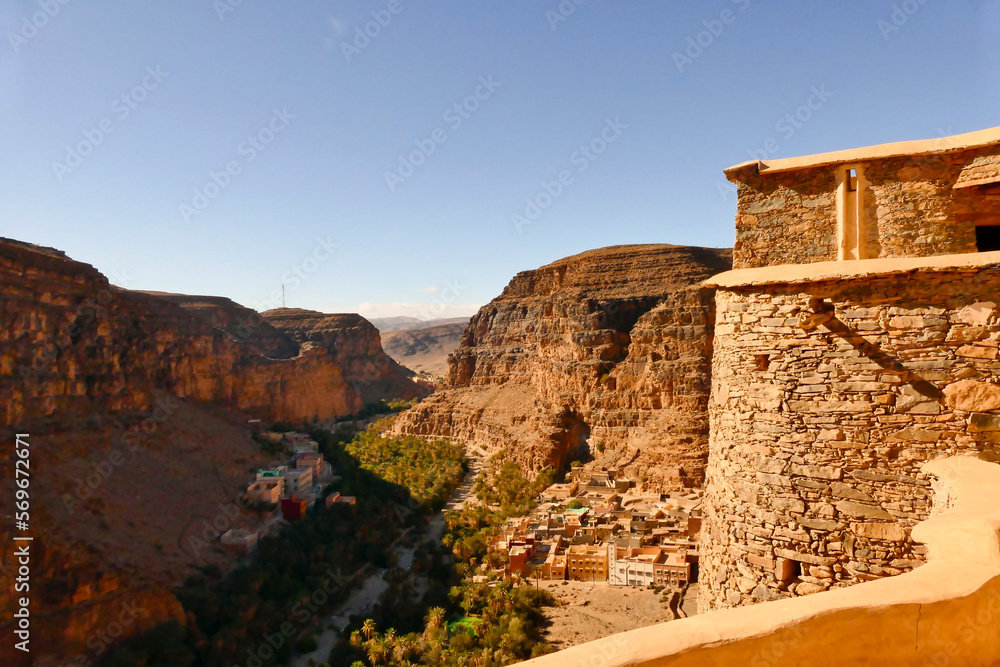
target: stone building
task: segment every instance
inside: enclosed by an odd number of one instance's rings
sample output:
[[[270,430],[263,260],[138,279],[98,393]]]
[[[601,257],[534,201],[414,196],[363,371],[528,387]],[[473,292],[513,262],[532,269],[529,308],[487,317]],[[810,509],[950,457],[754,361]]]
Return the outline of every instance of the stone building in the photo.
[[[838,260],[930,256],[1000,249],[1000,127],[973,133],[927,141],[904,142],[804,157],[742,164],[725,171],[727,178],[738,186],[734,269]]]
[[[742,164],[725,172],[739,187],[735,268],[704,283],[717,289],[709,447],[701,568],[702,609],[710,609],[807,594],[905,572],[923,563],[926,551],[910,539],[910,529],[930,514],[931,481],[921,467],[926,461],[948,455],[976,453],[989,458],[1000,441],[1000,255],[996,232],[1000,221],[1000,128],[938,140],[887,145],[802,158]]]

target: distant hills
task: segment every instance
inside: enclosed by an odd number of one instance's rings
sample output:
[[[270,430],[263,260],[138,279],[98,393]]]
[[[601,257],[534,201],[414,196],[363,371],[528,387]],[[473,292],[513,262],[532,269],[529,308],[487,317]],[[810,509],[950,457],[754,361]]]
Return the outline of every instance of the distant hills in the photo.
[[[440,325],[453,324],[467,324],[470,319],[468,316],[464,317],[441,318],[426,320],[421,320],[417,318],[408,316],[394,316],[396,317],[378,318],[367,318],[382,334],[397,331],[428,328]]]
[[[399,363],[419,373],[424,370],[432,376],[443,377],[448,375],[447,356],[458,347],[462,335],[470,319],[469,317],[444,318],[429,320],[420,320],[410,317],[401,316],[369,320],[379,329],[383,348],[390,357]]]

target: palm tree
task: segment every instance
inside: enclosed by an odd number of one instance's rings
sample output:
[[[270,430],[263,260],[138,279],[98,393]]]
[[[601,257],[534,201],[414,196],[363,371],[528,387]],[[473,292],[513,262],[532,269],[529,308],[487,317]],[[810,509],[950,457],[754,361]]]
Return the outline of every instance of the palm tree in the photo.
[[[366,646],[370,662],[375,666],[382,664],[385,660],[388,654],[388,650],[384,641],[380,638],[376,638],[366,642]]]
[[[427,626],[432,629],[438,629],[442,627],[444,623],[445,613],[444,609],[440,607],[435,607],[429,610],[426,621]]]
[[[501,594],[501,598],[503,605],[504,610],[508,613],[512,611],[514,606],[513,601],[513,596],[511,590],[505,589]]]
[[[367,618],[364,622],[361,631],[364,635],[366,639],[371,639],[376,631],[376,624],[372,618]]]

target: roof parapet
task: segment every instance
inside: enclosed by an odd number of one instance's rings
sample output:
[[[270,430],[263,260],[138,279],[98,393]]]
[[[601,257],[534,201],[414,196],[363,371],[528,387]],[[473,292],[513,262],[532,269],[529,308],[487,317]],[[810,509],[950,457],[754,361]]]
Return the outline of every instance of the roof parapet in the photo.
[[[723,171],[730,181],[737,182],[748,176],[760,174],[775,173],[828,165],[844,164],[896,157],[941,154],[992,145],[1000,143],[1000,126],[968,133],[931,139],[897,142],[860,148],[843,150],[806,156],[763,161],[755,160],[741,163]]]

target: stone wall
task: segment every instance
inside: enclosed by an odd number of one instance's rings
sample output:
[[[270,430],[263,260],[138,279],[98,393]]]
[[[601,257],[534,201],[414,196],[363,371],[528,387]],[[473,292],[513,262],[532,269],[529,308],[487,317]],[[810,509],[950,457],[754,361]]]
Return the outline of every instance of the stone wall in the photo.
[[[868,183],[862,205],[867,223],[866,257],[914,257],[976,252],[975,225],[1000,223],[1000,192],[995,185],[975,185],[953,189],[958,182],[975,183],[978,175],[988,181],[1000,150],[996,145],[945,153],[854,161]],[[727,170],[727,176],[738,185],[734,268],[743,268],[837,260],[837,171],[848,168],[843,164],[827,164],[772,172],[760,171],[755,163]]]
[[[1000,664],[1000,635],[996,632],[1000,614],[1000,467],[965,456],[927,462],[923,469],[935,479],[935,516],[914,529],[915,538],[927,547],[929,563],[905,575],[811,596],[777,601],[761,606],[735,608],[689,617],[613,635],[521,663],[527,667],[692,667],[743,665],[751,667],[878,665],[969,667]]]
[[[929,481],[920,466],[927,460],[950,454],[978,452],[991,456],[1000,439],[1000,312],[996,308],[1000,278],[1000,252],[974,256],[994,263],[906,270],[909,263],[929,264],[928,260],[861,260],[851,268],[899,263],[900,271],[848,275],[816,281],[783,282],[776,268],[737,272],[745,284],[726,284],[726,273],[709,282],[726,286],[718,290],[710,413],[711,427],[701,583],[703,608],[719,608],[814,592],[904,572],[919,564],[924,552],[909,539],[910,527],[927,517],[930,506]]]

